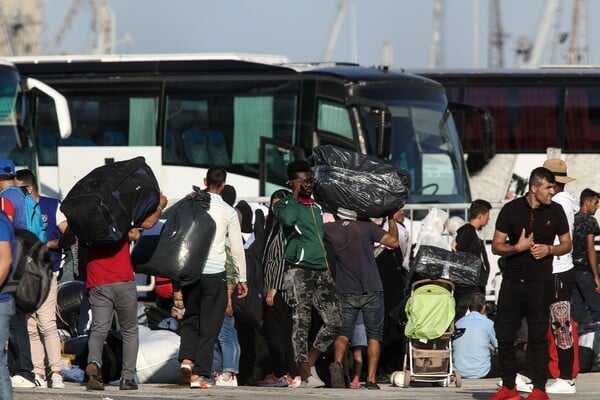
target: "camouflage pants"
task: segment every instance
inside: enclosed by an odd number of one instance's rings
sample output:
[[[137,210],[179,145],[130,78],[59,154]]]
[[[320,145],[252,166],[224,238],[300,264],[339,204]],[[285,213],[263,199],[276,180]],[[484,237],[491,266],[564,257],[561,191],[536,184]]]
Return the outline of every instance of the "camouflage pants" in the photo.
[[[314,306],[321,316],[323,322],[312,346],[324,353],[334,340],[342,324],[342,319],[340,303],[333,280],[327,271],[316,271],[300,268],[291,268],[285,273],[284,283],[292,312],[292,343],[296,362],[308,362],[308,335],[311,324],[311,308]]]

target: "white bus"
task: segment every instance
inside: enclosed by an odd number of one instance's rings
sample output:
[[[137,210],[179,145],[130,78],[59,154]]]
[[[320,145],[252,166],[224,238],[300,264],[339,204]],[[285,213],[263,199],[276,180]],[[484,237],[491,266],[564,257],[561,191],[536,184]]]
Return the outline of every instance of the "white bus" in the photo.
[[[71,123],[66,98],[42,82],[32,78],[21,77],[14,64],[4,60],[0,60],[0,159],[12,159],[16,165],[32,168],[35,164],[35,155],[36,150],[32,135],[35,116],[34,112],[35,104],[31,101],[35,98],[43,99],[48,104],[52,104],[53,113],[52,117],[56,122],[56,136],[64,139],[68,138],[71,132]]]
[[[411,178],[410,204],[463,204],[471,201],[468,176],[465,168],[461,146],[442,85],[423,77],[353,64],[293,64],[283,56],[259,56],[231,54],[193,55],[41,57],[11,59],[22,73],[48,82],[67,98],[73,124],[73,133],[67,140],[59,135],[52,104],[42,98],[37,99],[35,134],[31,138],[35,146],[42,193],[62,198],[77,179],[99,164],[144,154],[155,172],[163,190],[169,198],[177,198],[189,192],[192,184],[201,185],[207,167],[220,164],[229,171],[228,182],[236,187],[240,199],[267,195],[286,180],[286,164],[295,158],[308,156],[315,145],[330,144],[381,157],[408,171]]]

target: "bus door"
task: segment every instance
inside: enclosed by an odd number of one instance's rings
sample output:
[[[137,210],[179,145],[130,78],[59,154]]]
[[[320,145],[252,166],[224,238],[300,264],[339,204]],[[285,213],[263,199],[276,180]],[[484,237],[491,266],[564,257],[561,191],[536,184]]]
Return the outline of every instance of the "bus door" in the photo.
[[[288,189],[287,180],[287,164],[297,159],[305,159],[305,153],[303,149],[281,140],[260,136],[259,173],[259,196],[268,196],[276,190],[283,188]]]

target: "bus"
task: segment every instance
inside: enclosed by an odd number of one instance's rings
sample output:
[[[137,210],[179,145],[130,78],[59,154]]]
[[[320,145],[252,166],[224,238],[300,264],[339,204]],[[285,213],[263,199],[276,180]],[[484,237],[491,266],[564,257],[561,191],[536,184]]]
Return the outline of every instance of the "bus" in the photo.
[[[78,178],[99,164],[138,155],[145,155],[168,198],[178,198],[190,192],[192,185],[201,185],[207,166],[220,165],[228,169],[228,182],[236,188],[239,198],[251,198],[269,195],[273,189],[285,184],[287,162],[309,156],[316,145],[330,144],[381,157],[406,170],[411,177],[410,204],[463,204],[471,201],[469,182],[459,139],[443,88],[439,83],[419,76],[349,63],[292,63],[284,56],[230,54],[200,54],[196,55],[149,55],[15,57],[11,59],[22,73],[48,82],[66,97],[72,117],[73,133],[67,140],[59,136],[51,105],[39,98],[33,139],[37,152],[38,168],[43,193],[62,198]]]
[[[28,77],[21,77],[15,65],[5,60],[0,60],[0,158],[13,160],[16,165],[21,167],[34,168],[36,164],[36,152],[32,139],[32,123],[35,118],[33,111],[35,109],[34,98],[44,99],[45,104],[52,104],[53,117],[56,122],[56,135],[62,139],[67,139],[71,132],[71,124],[69,110],[66,99],[58,92],[41,81]]]
[[[473,197],[481,197],[496,203],[521,194],[528,189],[526,185],[530,170],[542,165],[546,158],[562,157],[567,163],[569,175],[577,178],[566,187],[575,197],[586,187],[600,190],[600,176],[593,165],[600,165],[600,67],[564,66],[549,66],[536,69],[504,70],[416,70],[412,72],[438,81],[444,85],[448,99],[453,102],[465,102],[488,110],[493,117],[495,156],[487,163],[475,161],[470,167],[471,186]],[[465,154],[476,150],[480,143],[478,135],[470,135],[471,125],[456,119],[457,125],[465,135],[463,142]]]

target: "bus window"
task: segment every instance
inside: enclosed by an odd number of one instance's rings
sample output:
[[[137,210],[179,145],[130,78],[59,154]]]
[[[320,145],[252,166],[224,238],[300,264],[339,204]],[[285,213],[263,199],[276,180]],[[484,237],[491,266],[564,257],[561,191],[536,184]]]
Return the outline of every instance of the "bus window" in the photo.
[[[353,134],[351,121],[347,109],[344,105],[331,102],[332,101],[319,100],[318,105],[317,130],[320,130],[338,134],[344,137],[344,138],[353,139],[354,135]]]
[[[519,117],[514,126],[515,150],[519,151],[544,151],[548,147],[554,147],[558,144],[557,137],[557,125],[559,94],[558,88],[550,87],[521,87],[518,91],[518,97]]]
[[[566,114],[566,148],[570,151],[596,151],[600,146],[600,88],[567,87],[565,104]]]
[[[164,137],[164,147],[163,158],[166,164],[204,166],[219,165],[227,167],[230,172],[259,177],[259,146],[261,137],[283,140],[287,143],[294,144],[296,131],[297,88],[297,84],[292,82],[248,81],[226,82],[200,82],[183,85],[176,82],[168,83],[166,101],[167,110]]]
[[[509,100],[508,89],[504,87],[467,87],[465,90],[465,97],[464,102],[468,104],[487,109],[493,117],[496,150],[502,152],[511,150],[511,132],[509,129]]]

